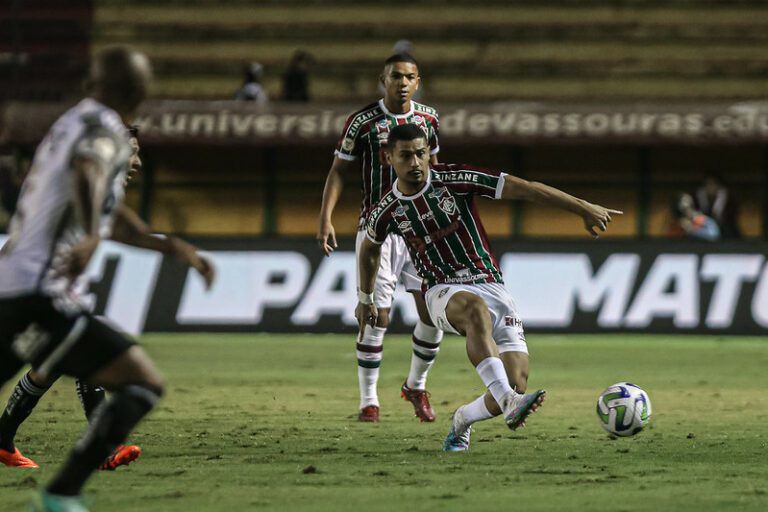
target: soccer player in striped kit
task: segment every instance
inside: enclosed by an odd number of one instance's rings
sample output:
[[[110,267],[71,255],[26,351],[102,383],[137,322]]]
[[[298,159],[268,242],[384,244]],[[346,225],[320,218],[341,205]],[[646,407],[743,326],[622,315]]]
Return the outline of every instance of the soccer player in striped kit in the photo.
[[[343,176],[359,168],[362,172],[362,199],[356,244],[357,249],[363,241],[365,221],[372,207],[391,187],[394,175],[384,153],[388,134],[392,128],[407,123],[417,124],[427,133],[430,159],[436,164],[439,149],[437,112],[434,108],[412,101],[412,97],[420,85],[418,65],[411,55],[397,53],[386,60],[381,80],[385,93],[384,98],[361,109],[348,118],[335,152],[335,156],[325,184],[317,241],[327,257],[338,247],[331,219],[342,190]],[[422,421],[433,422],[435,418],[426,389],[427,374],[438,352],[443,332],[431,324],[421,290],[421,282],[401,238],[393,236],[386,239],[382,248],[381,264],[378,268],[374,294],[379,313],[376,324],[362,326],[357,341],[358,377],[360,393],[359,421],[376,423],[379,419],[379,403],[377,388],[385,333],[389,324],[389,312],[398,279],[412,293],[420,318],[413,332],[411,367],[407,378],[401,388],[401,396],[412,403],[416,415]]]
[[[586,229],[596,238],[596,228],[604,232],[613,215],[621,212],[590,203],[543,184],[527,181],[504,173],[465,165],[441,164],[430,166],[428,136],[419,125],[407,124],[392,129],[388,135],[387,156],[397,175],[392,187],[373,208],[368,217],[365,240],[359,249],[360,300],[355,313],[361,324],[375,324],[378,314],[373,294],[375,275],[384,241],[393,234],[403,237],[424,283],[426,303],[434,324],[444,330],[465,336],[468,357],[487,388],[487,393],[455,410],[449,432],[443,446],[445,451],[463,451],[469,449],[472,423],[501,415],[512,431],[525,424],[526,418],[540,406],[545,397],[544,389],[525,394],[529,369],[527,345],[516,307],[504,286],[498,263],[492,252],[474,201],[475,196],[497,199],[520,199],[561,208],[582,217]]]

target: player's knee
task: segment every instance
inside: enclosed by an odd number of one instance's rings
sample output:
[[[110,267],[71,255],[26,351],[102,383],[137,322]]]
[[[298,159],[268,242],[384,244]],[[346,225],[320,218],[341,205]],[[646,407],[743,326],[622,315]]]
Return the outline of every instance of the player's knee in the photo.
[[[154,387],[162,392],[165,385],[164,379],[152,360],[141,347],[135,346],[130,349],[129,359],[130,358],[137,380],[134,382]]]
[[[110,364],[100,370],[89,380],[93,383],[112,391],[134,384],[151,386],[163,392],[165,383],[161,374],[144,350],[136,344]]]

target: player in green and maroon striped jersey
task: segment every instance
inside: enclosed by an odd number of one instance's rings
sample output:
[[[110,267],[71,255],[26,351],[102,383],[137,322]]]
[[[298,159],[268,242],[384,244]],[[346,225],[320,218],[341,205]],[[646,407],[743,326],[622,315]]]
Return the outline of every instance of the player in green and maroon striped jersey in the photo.
[[[335,157],[326,181],[317,238],[320,247],[327,256],[337,247],[334,228],[331,221],[332,214],[342,190],[343,176],[358,169],[362,172],[362,200],[357,233],[356,248],[365,240],[363,232],[366,219],[373,205],[390,189],[394,176],[384,152],[389,132],[393,127],[407,123],[415,124],[426,134],[433,163],[439,150],[437,113],[434,108],[414,102],[411,98],[419,87],[420,79],[417,63],[409,54],[397,54],[386,60],[381,80],[385,90],[385,97],[352,114],[347,121],[335,152]],[[382,248],[381,265],[378,270],[374,293],[380,313],[376,324],[362,328],[357,341],[358,372],[360,391],[360,421],[378,421],[379,405],[377,386],[383,346],[383,338],[389,323],[389,312],[398,280],[413,294],[421,318],[414,331],[410,372],[401,390],[402,396],[413,404],[416,415],[423,421],[434,421],[434,413],[430,405],[426,388],[426,377],[439,349],[442,332],[431,324],[421,290],[421,282],[401,238],[392,236],[387,239]]]
[[[503,414],[507,425],[513,430],[524,424],[527,416],[538,408],[545,396],[543,389],[525,395],[528,373],[528,352],[521,321],[513,301],[504,287],[499,266],[492,252],[475,204],[475,196],[497,199],[521,199],[562,208],[582,217],[586,229],[596,238],[596,228],[604,231],[612,215],[622,213],[574,197],[544,184],[531,182],[500,172],[465,165],[441,164],[430,166],[429,147],[425,134],[419,126],[407,124],[391,130],[388,139],[387,156],[397,175],[391,190],[374,206],[367,220],[366,239],[359,250],[360,301],[355,313],[361,325],[375,323],[378,313],[372,295],[375,271],[379,264],[381,244],[393,233],[403,237],[424,284],[427,307],[434,324],[444,330],[466,336],[468,356],[489,391],[482,396],[456,410],[444,447],[445,451],[463,451],[469,448],[471,424]]]

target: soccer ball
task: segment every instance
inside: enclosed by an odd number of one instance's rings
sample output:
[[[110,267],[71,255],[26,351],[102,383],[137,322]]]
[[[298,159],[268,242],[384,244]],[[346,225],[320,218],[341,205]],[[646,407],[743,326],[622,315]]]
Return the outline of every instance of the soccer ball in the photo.
[[[597,403],[597,415],[601,426],[611,435],[626,437],[634,435],[641,431],[649,422],[651,418],[651,402],[646,392],[636,385],[626,382],[620,382],[609,387],[600,394]]]

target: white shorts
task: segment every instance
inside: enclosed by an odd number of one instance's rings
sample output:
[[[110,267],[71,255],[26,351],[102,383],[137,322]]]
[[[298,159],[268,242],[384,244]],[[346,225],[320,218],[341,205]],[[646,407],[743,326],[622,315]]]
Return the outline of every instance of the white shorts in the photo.
[[[422,280],[412,262],[404,240],[399,235],[389,234],[381,247],[381,257],[374,288],[374,303],[377,308],[391,308],[398,279],[408,292],[421,290]],[[358,254],[363,241],[367,238],[364,231],[358,231],[356,239],[356,254]],[[357,286],[359,290],[360,277],[358,268],[357,277]]]
[[[528,353],[522,322],[518,315],[516,305],[503,284],[497,283],[485,283],[481,284],[439,284],[432,287],[427,291],[425,298],[427,307],[431,318],[435,326],[447,332],[461,334],[449,323],[445,311],[449,301],[455,293],[463,291],[477,295],[487,304],[491,318],[493,330],[492,334],[500,353],[509,351]]]

